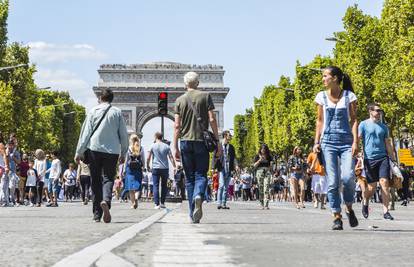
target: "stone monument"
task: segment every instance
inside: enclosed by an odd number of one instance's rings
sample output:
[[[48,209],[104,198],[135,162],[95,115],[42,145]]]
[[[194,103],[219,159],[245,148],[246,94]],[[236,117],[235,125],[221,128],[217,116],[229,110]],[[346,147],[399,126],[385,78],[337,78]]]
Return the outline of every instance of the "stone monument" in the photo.
[[[168,114],[164,116],[174,121],[174,105],[176,98],[185,92],[185,88],[183,80],[184,74],[190,71],[193,71],[199,74],[200,84],[198,89],[210,93],[216,108],[215,110],[218,123],[219,132],[222,132],[224,125],[224,115],[223,111],[224,101],[229,91],[229,87],[224,87],[223,77],[225,72],[222,66],[212,65],[194,65],[171,62],[154,62],[156,63],[127,65],[119,64],[104,64],[98,69],[99,79],[98,85],[93,87],[94,92],[98,96],[102,89],[111,89],[114,93],[113,105],[121,109],[126,122],[129,133],[142,133],[143,126],[151,119],[158,116],[157,106],[158,102],[158,93],[163,92],[168,92]]]

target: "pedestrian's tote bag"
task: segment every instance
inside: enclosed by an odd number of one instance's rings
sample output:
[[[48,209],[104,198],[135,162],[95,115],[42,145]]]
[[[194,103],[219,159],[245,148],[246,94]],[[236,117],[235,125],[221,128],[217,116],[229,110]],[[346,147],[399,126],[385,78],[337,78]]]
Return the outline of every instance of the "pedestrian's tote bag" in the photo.
[[[404,179],[404,178],[396,162],[395,162],[390,159],[389,158],[390,168],[390,178],[391,176],[390,182],[390,186],[395,188],[397,189],[401,189],[402,187],[402,183]]]

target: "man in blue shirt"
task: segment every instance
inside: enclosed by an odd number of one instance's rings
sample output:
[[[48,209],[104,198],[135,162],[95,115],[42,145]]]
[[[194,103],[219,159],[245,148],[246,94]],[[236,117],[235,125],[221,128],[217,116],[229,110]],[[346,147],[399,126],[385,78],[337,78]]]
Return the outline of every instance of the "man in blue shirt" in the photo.
[[[383,214],[384,219],[393,220],[393,218],[389,212],[388,207],[390,196],[389,180],[390,176],[390,170],[389,157],[394,160],[395,160],[391,143],[389,137],[389,131],[387,126],[381,122],[381,110],[379,104],[368,104],[368,109],[370,118],[361,122],[358,129],[358,136],[360,140],[362,140],[364,156],[364,168],[366,176],[366,183],[364,182],[360,184],[363,196],[362,213],[365,218],[368,218],[369,214],[368,204],[370,199],[374,193],[378,182],[380,183],[382,192]]]

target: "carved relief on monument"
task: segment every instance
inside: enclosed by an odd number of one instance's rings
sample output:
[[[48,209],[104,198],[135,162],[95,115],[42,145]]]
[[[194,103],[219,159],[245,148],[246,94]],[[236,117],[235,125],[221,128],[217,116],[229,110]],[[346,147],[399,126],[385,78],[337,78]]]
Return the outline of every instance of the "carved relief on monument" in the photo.
[[[126,125],[132,128],[132,111],[130,110],[121,110],[123,118],[124,118]]]

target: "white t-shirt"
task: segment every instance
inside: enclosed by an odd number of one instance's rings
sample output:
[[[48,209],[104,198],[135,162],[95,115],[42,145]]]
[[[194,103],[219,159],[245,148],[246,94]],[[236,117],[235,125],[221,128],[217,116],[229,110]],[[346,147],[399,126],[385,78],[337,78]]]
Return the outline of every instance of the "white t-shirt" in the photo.
[[[70,186],[76,185],[76,172],[77,171],[68,169],[66,170],[65,171],[63,175],[65,177],[66,181],[65,180],[65,185]]]
[[[332,102],[330,100],[327,91],[322,91],[317,94],[315,98],[315,102],[323,107],[323,117],[326,118],[326,107],[333,108],[342,109],[346,108],[348,111],[348,117],[349,115],[349,107],[345,107],[345,98],[346,92],[348,92],[348,103],[351,103],[357,100],[357,99],[356,95],[352,92],[350,91],[344,91],[341,98],[336,105]],[[324,123],[322,131],[322,135],[324,133],[326,125]],[[324,96],[324,95],[326,96],[326,101]]]
[[[318,93],[315,98],[315,102],[320,105],[325,106],[324,94],[326,94],[326,100],[329,108],[335,108],[335,104],[334,103],[330,101],[327,91],[322,91]],[[341,99],[339,101],[336,106],[336,108],[346,108],[345,105],[345,93],[346,93],[345,91],[342,95]],[[357,99],[356,95],[353,92],[349,91],[348,92],[349,103],[356,101]]]
[[[142,184],[148,184],[148,173],[146,172],[143,173]]]
[[[153,185],[153,180],[152,173],[150,172],[148,172],[148,183],[149,185]]]
[[[54,159],[51,164],[51,166],[48,171],[50,173],[49,176],[50,179],[55,179],[59,178],[62,170],[61,169],[61,164],[59,159]]]
[[[33,168],[36,169],[37,172],[39,177],[39,181],[40,181],[44,182],[45,176],[47,169],[46,169],[47,167],[46,160],[38,160],[36,159],[34,163],[34,164]]]
[[[34,169],[30,169],[27,171],[27,175],[26,186],[36,186],[36,175]]]

